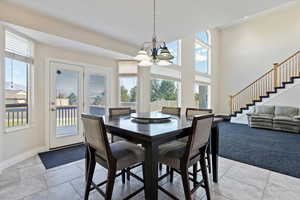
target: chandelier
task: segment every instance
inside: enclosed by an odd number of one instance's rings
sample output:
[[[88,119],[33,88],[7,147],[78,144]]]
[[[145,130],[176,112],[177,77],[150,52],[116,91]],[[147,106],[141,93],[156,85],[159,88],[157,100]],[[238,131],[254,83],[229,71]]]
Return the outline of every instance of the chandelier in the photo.
[[[141,49],[138,52],[136,57],[134,58],[139,62],[138,65],[141,66],[150,66],[154,64],[164,66],[171,65],[173,61],[171,61],[174,57],[170,52],[167,47],[165,42],[163,41],[159,41],[157,40],[156,29],[156,0],[153,0],[153,8],[154,10],[153,15],[154,13],[153,20],[153,32],[152,41],[150,42],[144,42]]]

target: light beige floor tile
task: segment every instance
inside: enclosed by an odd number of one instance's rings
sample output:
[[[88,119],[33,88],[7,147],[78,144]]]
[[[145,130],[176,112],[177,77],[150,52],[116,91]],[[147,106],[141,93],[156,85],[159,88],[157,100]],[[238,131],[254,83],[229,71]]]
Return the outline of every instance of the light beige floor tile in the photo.
[[[19,163],[14,166],[14,167],[19,168],[28,167],[37,165],[42,164],[42,163],[38,155],[37,155],[35,156],[34,156]]]
[[[236,164],[232,167],[225,173],[225,177],[228,177],[236,180],[240,182],[255,186],[261,188],[259,189],[264,189],[267,183],[268,178],[270,173],[270,171],[260,168],[244,164],[240,163],[239,163],[237,164]]]
[[[264,192],[264,195],[263,200],[296,200],[300,199],[300,194],[293,191],[287,189],[276,184],[269,184],[266,188]]]
[[[8,187],[14,184],[15,184],[21,180],[20,176],[19,169],[18,169],[14,167],[10,167],[2,171],[2,173],[0,175],[0,191],[6,187]]]
[[[78,200],[82,199],[80,197],[71,186],[69,183],[65,183],[48,189],[24,198],[24,200]]]
[[[47,188],[45,180],[43,176],[37,176],[35,177],[27,178],[17,183],[3,189],[1,187],[0,194],[0,199],[7,200],[13,200],[20,199],[24,197],[46,189]]]
[[[31,177],[44,175],[46,172],[46,170],[43,164],[39,164],[39,165],[30,166],[28,167],[24,167],[19,169],[20,173],[21,179],[23,179]]]
[[[225,158],[219,157],[219,179],[221,180],[222,178],[228,170],[236,164],[238,163],[236,162]]]
[[[224,177],[220,180],[218,184],[213,184],[214,190],[214,192],[233,200],[259,200],[261,199],[263,194],[263,190],[255,186],[245,184],[241,182],[239,182],[233,179],[225,177]]]
[[[70,181],[83,175],[83,171],[78,167],[74,165],[72,165],[52,171],[47,171],[47,173],[43,176],[45,176],[48,187],[56,186],[57,185]]]
[[[273,172],[271,172],[269,180],[269,184],[275,184],[288,190],[290,190],[300,194],[300,179],[285,175]],[[300,200],[300,197],[299,198]]]

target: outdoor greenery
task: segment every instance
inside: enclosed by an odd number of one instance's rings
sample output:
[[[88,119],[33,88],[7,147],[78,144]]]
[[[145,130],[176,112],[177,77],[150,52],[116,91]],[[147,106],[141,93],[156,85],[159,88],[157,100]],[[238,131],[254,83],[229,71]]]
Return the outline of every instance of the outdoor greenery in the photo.
[[[199,92],[194,94],[195,102],[196,100],[196,105],[200,108],[207,108],[208,106],[208,87],[206,86],[200,85],[198,86]]]
[[[77,97],[73,92],[67,97],[69,100],[69,105],[75,105],[77,102]]]
[[[176,83],[175,81],[167,80],[153,79],[151,82],[151,102],[164,99],[164,100],[171,101],[176,101],[177,99],[177,90]]]
[[[136,96],[137,88],[136,86],[132,88],[128,91],[128,89],[126,89],[122,84],[121,89],[121,102],[136,102]]]

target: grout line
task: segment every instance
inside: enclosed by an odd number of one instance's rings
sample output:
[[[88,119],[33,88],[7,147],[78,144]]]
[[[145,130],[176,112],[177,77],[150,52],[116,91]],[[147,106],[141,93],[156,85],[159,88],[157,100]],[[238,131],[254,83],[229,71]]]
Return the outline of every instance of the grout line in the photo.
[[[263,192],[261,200],[263,200],[265,195],[266,188],[268,187],[271,174],[271,172],[269,169],[269,173],[267,179],[266,184],[263,190]]]

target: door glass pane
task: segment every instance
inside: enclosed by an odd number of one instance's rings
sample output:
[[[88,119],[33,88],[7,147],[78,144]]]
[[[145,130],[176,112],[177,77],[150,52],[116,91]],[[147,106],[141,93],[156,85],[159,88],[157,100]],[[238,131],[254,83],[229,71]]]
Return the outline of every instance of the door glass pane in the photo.
[[[106,111],[106,83],[105,76],[98,75],[96,74],[91,74],[93,75],[89,75],[88,80],[87,86],[88,104],[88,111],[90,114],[97,115],[105,115]]]
[[[66,70],[62,69],[58,69],[56,72],[56,130],[56,137],[73,135],[78,133],[78,112],[79,98],[78,100],[79,92],[79,72]]]

